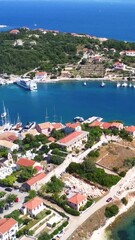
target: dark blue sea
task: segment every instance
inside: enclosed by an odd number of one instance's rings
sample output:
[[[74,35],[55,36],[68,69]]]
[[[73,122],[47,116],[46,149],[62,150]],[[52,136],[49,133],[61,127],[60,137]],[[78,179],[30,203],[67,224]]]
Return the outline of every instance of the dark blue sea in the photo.
[[[132,3],[127,0],[120,1],[112,0],[77,0],[34,0],[36,1],[30,0],[0,0],[0,25],[7,24],[8,28],[4,30],[26,26],[33,28],[38,28],[55,29],[66,32],[86,33],[97,36],[130,41],[135,41],[135,23],[134,19],[135,13],[135,4],[134,0],[132,0]]]

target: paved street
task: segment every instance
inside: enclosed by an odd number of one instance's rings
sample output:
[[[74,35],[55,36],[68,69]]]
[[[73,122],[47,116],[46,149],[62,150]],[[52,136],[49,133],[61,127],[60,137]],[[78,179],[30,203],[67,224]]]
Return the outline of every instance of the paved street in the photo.
[[[20,190],[14,190],[13,188],[12,192],[8,192],[4,190],[6,189],[2,187],[0,187],[0,192],[2,191],[6,192],[6,195],[2,198],[0,200],[1,200],[5,199],[7,195],[12,194],[16,194],[19,199],[19,202],[16,203],[16,201],[12,207],[8,207],[10,208],[8,210],[4,210],[4,212],[2,213],[0,213],[0,217],[5,217],[3,216],[11,213],[11,212],[17,209],[20,209],[21,208],[23,203],[26,196],[28,196],[28,193],[24,192],[22,193],[18,191]]]

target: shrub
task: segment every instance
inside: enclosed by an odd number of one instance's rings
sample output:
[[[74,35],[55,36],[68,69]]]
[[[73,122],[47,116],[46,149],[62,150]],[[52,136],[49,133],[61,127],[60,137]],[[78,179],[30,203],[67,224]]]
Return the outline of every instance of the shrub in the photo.
[[[121,202],[125,205],[127,205],[128,201],[124,196],[121,200]]]
[[[105,216],[108,218],[110,218],[118,214],[119,210],[118,206],[114,204],[115,205],[109,206],[111,207],[106,207],[105,212]]]

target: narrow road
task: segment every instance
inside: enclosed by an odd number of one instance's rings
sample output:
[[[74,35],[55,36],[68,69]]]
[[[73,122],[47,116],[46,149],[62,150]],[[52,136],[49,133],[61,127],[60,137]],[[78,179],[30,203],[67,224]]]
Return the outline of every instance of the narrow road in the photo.
[[[77,217],[76,216],[76,221],[70,221],[70,222],[67,229],[66,229],[64,234],[63,235],[60,239],[61,240],[65,240],[69,238],[77,228],[83,224],[89,217],[101,208],[108,204],[109,203],[105,201],[110,197],[112,197],[114,199],[120,198],[120,195],[119,198],[117,194],[120,189],[121,189],[122,185],[124,185],[125,181],[128,181],[131,176],[134,176],[135,172],[135,166],[134,168],[129,170],[125,177],[120,180],[117,184],[110,189],[109,193],[92,206],[84,213],[81,216]]]

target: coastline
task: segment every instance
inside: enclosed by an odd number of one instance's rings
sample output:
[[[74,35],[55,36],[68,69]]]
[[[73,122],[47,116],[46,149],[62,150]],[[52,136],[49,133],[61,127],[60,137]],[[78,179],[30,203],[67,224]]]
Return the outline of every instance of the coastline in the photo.
[[[103,78],[63,78],[49,79],[50,78],[43,80],[37,82],[40,83],[54,83],[62,81],[64,82],[73,81],[82,81],[80,82],[85,81],[107,81],[111,82],[126,81],[127,83],[127,80],[124,80],[120,78],[119,80],[119,78],[115,79]]]
[[[109,240],[110,238],[110,232],[108,228],[112,225],[111,224],[115,222],[119,217],[125,213],[132,207],[133,207],[133,206],[135,202],[135,196],[132,196],[132,197],[130,195],[126,196],[128,199],[128,204],[126,205],[122,205],[119,210],[119,213],[115,216],[109,219],[107,219],[103,227],[101,227],[93,232],[92,236],[88,239],[91,240]]]

